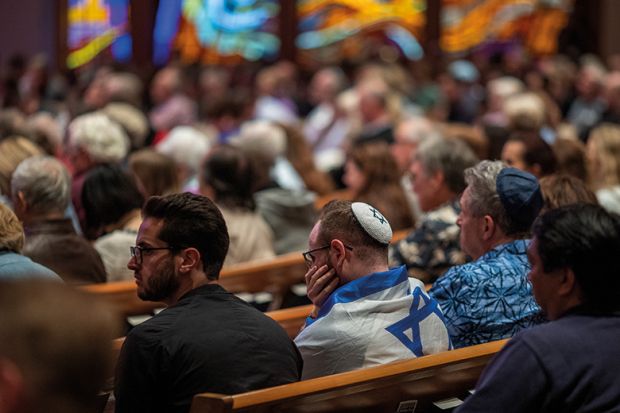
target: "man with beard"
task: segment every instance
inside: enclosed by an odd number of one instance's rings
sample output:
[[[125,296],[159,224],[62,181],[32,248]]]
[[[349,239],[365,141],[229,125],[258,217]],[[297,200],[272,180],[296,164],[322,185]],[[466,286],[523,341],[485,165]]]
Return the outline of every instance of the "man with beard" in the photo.
[[[229,237],[223,217],[215,205],[206,197],[185,193],[149,198],[143,209],[143,218],[128,266],[134,272],[139,296],[143,300],[162,301],[169,305],[167,309],[132,330],[127,337],[120,355],[115,392],[117,413],[132,412],[188,412],[193,395],[203,392],[231,394],[298,381],[300,376],[301,359],[297,350],[285,332],[272,320],[226,291],[216,282],[228,249]]]

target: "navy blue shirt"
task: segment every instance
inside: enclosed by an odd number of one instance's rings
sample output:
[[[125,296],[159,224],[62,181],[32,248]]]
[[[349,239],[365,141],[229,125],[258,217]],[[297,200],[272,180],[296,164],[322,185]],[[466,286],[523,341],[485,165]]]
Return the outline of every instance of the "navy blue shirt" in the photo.
[[[491,362],[482,374],[475,391],[457,411],[461,413],[478,412],[541,412],[569,412],[573,413],[588,412],[620,412],[620,313],[604,315],[589,313],[579,308],[558,320],[532,328],[517,334]]]

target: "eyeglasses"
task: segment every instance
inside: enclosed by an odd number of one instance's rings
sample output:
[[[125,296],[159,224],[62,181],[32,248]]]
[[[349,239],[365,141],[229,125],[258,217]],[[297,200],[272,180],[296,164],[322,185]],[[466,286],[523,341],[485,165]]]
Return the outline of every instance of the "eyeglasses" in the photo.
[[[139,265],[143,262],[143,253],[158,250],[176,250],[179,248],[173,247],[150,247],[134,246],[130,246],[130,253],[131,257],[135,258],[135,262]]]
[[[309,250],[310,251],[302,252],[302,254],[304,259],[307,266],[308,267],[310,267],[313,263],[315,259],[314,255],[311,253],[322,250],[330,248],[331,245],[327,245],[322,247],[321,247]],[[345,248],[351,251],[353,250],[353,248],[345,244]]]

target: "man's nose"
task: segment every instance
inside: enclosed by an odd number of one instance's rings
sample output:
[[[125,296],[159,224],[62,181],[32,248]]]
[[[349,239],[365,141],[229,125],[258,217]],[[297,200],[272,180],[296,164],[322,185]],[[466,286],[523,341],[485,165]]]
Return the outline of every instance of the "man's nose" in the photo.
[[[128,262],[127,267],[131,270],[135,270],[138,266],[137,262],[135,257],[132,256]]]

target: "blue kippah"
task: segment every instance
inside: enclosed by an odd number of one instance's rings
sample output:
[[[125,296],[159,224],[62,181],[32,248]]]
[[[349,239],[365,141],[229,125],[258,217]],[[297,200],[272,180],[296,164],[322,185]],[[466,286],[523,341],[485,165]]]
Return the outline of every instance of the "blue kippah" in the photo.
[[[538,180],[535,176],[527,172],[514,168],[509,167],[501,170],[496,179],[496,189],[502,204],[508,215],[513,221],[524,227],[530,227],[538,215],[544,203]]]

